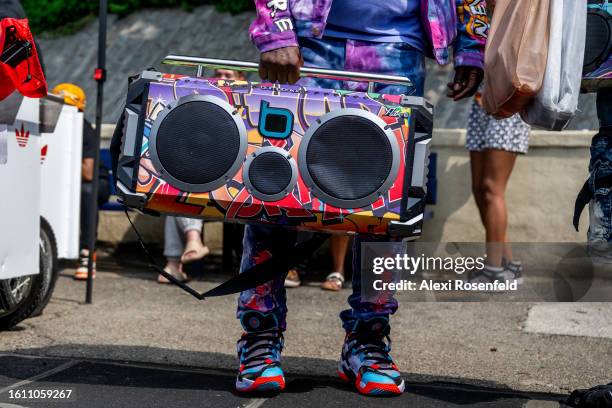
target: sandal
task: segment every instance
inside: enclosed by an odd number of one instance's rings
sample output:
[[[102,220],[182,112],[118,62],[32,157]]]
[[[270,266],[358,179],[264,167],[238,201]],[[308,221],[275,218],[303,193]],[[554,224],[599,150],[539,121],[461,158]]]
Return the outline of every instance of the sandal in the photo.
[[[180,259],[181,263],[186,264],[194,262],[199,260],[207,256],[210,252],[209,248],[205,245],[199,240],[193,240],[188,242],[187,243],[185,249]]]
[[[189,279],[188,275],[183,272],[183,271],[176,267],[171,267],[167,265],[164,269],[165,272],[171,275],[177,279],[181,282],[187,282]],[[161,284],[167,284],[171,283],[167,278],[160,274],[158,276],[157,282]]]
[[[333,272],[327,276],[325,281],[321,285],[322,290],[339,291],[342,289],[344,281],[344,276],[339,272]]]
[[[300,286],[301,282],[299,272],[295,269],[290,269],[285,279],[284,283],[284,287],[287,288],[295,288]]]

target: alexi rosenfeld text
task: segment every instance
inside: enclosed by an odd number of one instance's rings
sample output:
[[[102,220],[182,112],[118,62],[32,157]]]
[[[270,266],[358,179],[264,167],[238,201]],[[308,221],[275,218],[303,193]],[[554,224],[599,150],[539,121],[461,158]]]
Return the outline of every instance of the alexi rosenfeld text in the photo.
[[[446,272],[454,272],[459,275],[472,270],[484,270],[486,256],[480,257],[433,257],[422,255],[417,257],[406,254],[396,254],[395,256],[385,257],[374,257],[372,263],[372,272],[376,275],[382,275],[386,272],[391,272],[391,275],[385,275],[385,279],[374,279],[372,283],[374,290],[379,291],[517,291],[519,282],[513,280],[474,283],[464,279],[451,279],[443,281],[436,281],[429,279],[420,280],[398,279],[403,272],[414,276],[417,272],[429,271]]]

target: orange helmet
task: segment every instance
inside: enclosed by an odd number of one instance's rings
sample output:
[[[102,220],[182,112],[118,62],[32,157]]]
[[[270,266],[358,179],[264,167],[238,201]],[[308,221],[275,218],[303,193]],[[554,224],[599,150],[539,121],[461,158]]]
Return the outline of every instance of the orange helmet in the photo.
[[[69,83],[62,83],[53,88],[51,93],[63,97],[65,103],[71,105],[76,106],[79,110],[84,110],[86,105],[86,95],[82,88],[76,85]]]

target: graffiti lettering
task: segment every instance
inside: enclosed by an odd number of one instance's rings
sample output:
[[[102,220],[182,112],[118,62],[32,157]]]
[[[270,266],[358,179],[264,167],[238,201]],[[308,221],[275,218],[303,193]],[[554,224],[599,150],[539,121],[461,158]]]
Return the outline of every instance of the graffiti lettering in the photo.
[[[294,29],[292,20],[289,18],[284,18],[275,21],[275,24],[281,33],[282,32],[292,30]]]
[[[463,7],[469,8],[470,12],[470,19],[466,26],[467,30],[470,35],[487,38],[487,33],[489,25],[488,20],[486,4],[486,0],[466,0],[466,5]]]
[[[473,15],[483,16],[487,16],[487,10],[485,2],[482,0],[472,0],[471,4],[469,4],[470,9]]]
[[[410,113],[405,111],[407,110],[406,109],[400,106],[396,106],[398,107],[385,107],[385,116],[394,117],[409,117]]]
[[[274,18],[279,10],[282,11],[286,11],[288,7],[288,0],[272,0],[267,3],[267,7],[272,10],[271,13],[271,17]]]

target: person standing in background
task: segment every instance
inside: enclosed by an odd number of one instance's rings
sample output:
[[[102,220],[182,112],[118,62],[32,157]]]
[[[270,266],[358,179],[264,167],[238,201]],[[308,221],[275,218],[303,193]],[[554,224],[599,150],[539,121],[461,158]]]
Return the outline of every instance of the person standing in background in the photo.
[[[184,282],[188,280],[188,276],[183,270],[183,265],[197,261],[205,257],[211,252],[202,240],[203,224],[203,220],[199,219],[183,217],[166,216],[164,227],[164,255],[167,261],[164,271],[168,273],[180,281]],[[162,275],[158,275],[158,283],[166,284],[171,282]]]
[[[83,142],[81,176],[82,180],[81,189],[80,234],[80,247],[79,262],[74,276],[75,280],[86,280],[88,273],[88,259],[91,248],[88,247],[88,238],[92,228],[96,230],[97,237],[98,208],[108,201],[110,196],[109,177],[109,171],[100,161],[98,193],[98,206],[96,210],[96,224],[91,225],[89,216],[91,209],[91,205],[93,190],[94,164],[96,149],[95,143],[96,137],[95,132],[90,122],[84,119],[83,128]],[[50,93],[63,97],[65,103],[77,107],[82,113],[86,106],[86,95],[82,88],[76,85],[68,83],[63,83],[56,86]],[[96,254],[94,248],[93,261],[93,275],[95,278],[96,268]]]
[[[523,122],[518,113],[507,119],[497,120],[486,112],[480,104],[480,95],[478,92],[472,102],[467,126],[466,141],[466,148],[470,153],[472,184],[472,190],[486,234],[487,254],[485,269],[469,271],[468,279],[473,282],[492,282],[496,280],[521,280],[522,272],[522,264],[514,259],[507,238],[508,212],[505,197],[506,188],[514,166],[517,156],[528,152],[530,132],[530,126]],[[489,18],[493,14],[495,1],[488,0]]]
[[[470,281],[479,282],[488,282],[520,279],[522,272],[522,264],[514,260],[507,240],[508,212],[505,197],[506,188],[518,155],[527,153],[529,144],[530,126],[523,122],[518,114],[504,120],[497,120],[488,114],[479,104],[476,96],[472,104],[467,127],[466,147],[470,152],[470,158],[472,181],[472,190],[486,234],[487,250],[487,262],[484,269],[472,271],[469,276]]]
[[[346,235],[332,235],[330,238],[330,250],[332,258],[332,272],[327,276],[325,281],[321,285],[322,290],[341,291],[345,278],[345,260],[350,240],[350,237]]]
[[[590,199],[589,206],[589,229],[587,233],[589,253],[597,262],[612,264],[612,87],[598,89],[596,104],[600,128],[598,133],[593,137],[590,150],[591,156],[589,167],[589,178],[585,185],[586,193]],[[576,219],[575,224],[578,227]]]

